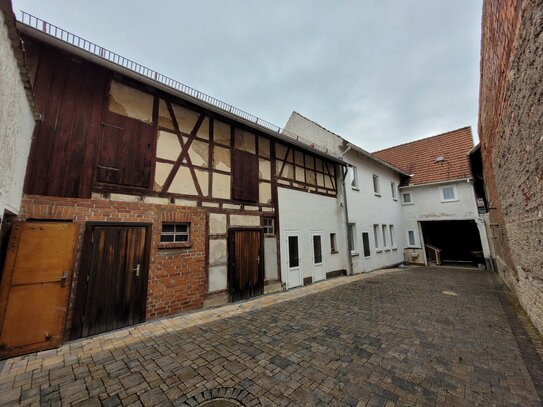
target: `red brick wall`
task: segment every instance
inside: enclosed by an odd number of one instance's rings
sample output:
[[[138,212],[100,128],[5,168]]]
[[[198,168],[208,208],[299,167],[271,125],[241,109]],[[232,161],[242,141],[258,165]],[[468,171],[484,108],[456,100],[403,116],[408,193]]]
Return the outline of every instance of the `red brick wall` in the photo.
[[[543,332],[543,216],[543,89],[541,82],[543,67],[543,44],[541,40],[541,28],[543,24],[543,0],[484,0],[482,33],[480,106],[479,119],[479,134],[481,141],[486,189],[489,200],[492,243],[500,275],[514,292],[536,326]]]
[[[70,329],[77,284],[84,230],[86,221],[136,222],[152,224],[146,319],[170,315],[186,310],[202,307],[207,290],[206,253],[207,214],[204,210],[173,205],[163,205],[140,202],[122,202],[105,199],[90,199],[60,198],[30,195],[24,195],[19,219],[47,219],[72,220],[80,225],[70,300],[66,331]],[[161,226],[162,221],[191,222],[191,247],[183,249],[159,249]]]

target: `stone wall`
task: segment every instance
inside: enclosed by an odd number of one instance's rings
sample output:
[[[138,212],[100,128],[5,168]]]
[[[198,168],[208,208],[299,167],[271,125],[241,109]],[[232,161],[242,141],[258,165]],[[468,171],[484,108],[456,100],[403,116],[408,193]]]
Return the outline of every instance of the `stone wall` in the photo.
[[[161,204],[147,203],[135,197],[133,202],[115,201],[103,198],[82,199],[50,197],[27,195],[23,198],[19,220],[31,219],[70,220],[80,225],[76,256],[73,271],[73,276],[66,330],[68,333],[71,326],[83,238],[86,222],[95,221],[151,223],[152,227],[146,315],[146,320],[173,314],[183,311],[202,307],[207,290],[206,251],[208,214],[202,209],[185,207],[172,204]],[[190,222],[190,236],[191,248],[166,249],[160,246],[161,223],[164,222]]]
[[[543,332],[543,218],[543,88],[542,83],[543,61],[543,0],[485,0],[483,12],[479,130],[482,148],[485,180],[489,201],[492,245],[495,250],[495,262],[501,277],[515,293],[536,326]]]

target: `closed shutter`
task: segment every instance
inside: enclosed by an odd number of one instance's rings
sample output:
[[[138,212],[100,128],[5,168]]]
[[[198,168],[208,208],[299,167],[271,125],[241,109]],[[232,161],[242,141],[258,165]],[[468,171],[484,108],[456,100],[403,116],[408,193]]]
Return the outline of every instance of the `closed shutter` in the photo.
[[[233,172],[232,170],[233,180],[232,184],[233,186],[232,196],[234,200],[238,200],[252,202],[257,202],[259,198],[258,179],[258,159],[256,155],[244,151],[234,150],[233,159]]]

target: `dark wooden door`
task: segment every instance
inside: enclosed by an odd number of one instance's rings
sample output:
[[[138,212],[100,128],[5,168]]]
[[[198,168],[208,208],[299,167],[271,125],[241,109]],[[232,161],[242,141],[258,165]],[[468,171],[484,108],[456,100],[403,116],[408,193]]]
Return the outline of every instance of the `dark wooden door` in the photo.
[[[78,228],[77,224],[49,222],[14,222],[10,238],[0,292],[0,357],[9,357],[31,352],[53,348],[62,344],[74,258],[74,252]]]
[[[231,302],[254,297],[263,293],[264,281],[264,272],[263,233],[259,227],[254,229],[229,229],[229,254],[228,287]]]
[[[147,271],[146,252],[147,226],[101,226],[91,226],[87,234],[87,255],[83,261],[89,262],[83,265],[78,289],[76,310],[74,316],[72,331],[72,338],[84,337],[136,324],[144,321],[145,315]]]

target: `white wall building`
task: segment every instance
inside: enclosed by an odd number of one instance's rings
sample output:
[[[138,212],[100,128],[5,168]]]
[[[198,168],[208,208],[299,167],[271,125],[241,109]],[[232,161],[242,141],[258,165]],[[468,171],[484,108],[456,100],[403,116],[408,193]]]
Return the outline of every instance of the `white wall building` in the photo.
[[[15,19],[9,2],[2,2],[0,13],[0,135],[0,223],[6,215],[16,215],[19,211],[27,162],[32,135],[37,115],[30,87],[30,83],[24,61],[24,56],[15,24]]]
[[[404,229],[398,187],[407,174],[356,146],[294,111],[285,127],[286,131],[299,135],[319,145],[324,146],[335,154],[342,155],[344,160],[350,167],[345,180],[345,190],[347,199],[348,219],[347,234],[353,273],[367,272],[403,262]]]

